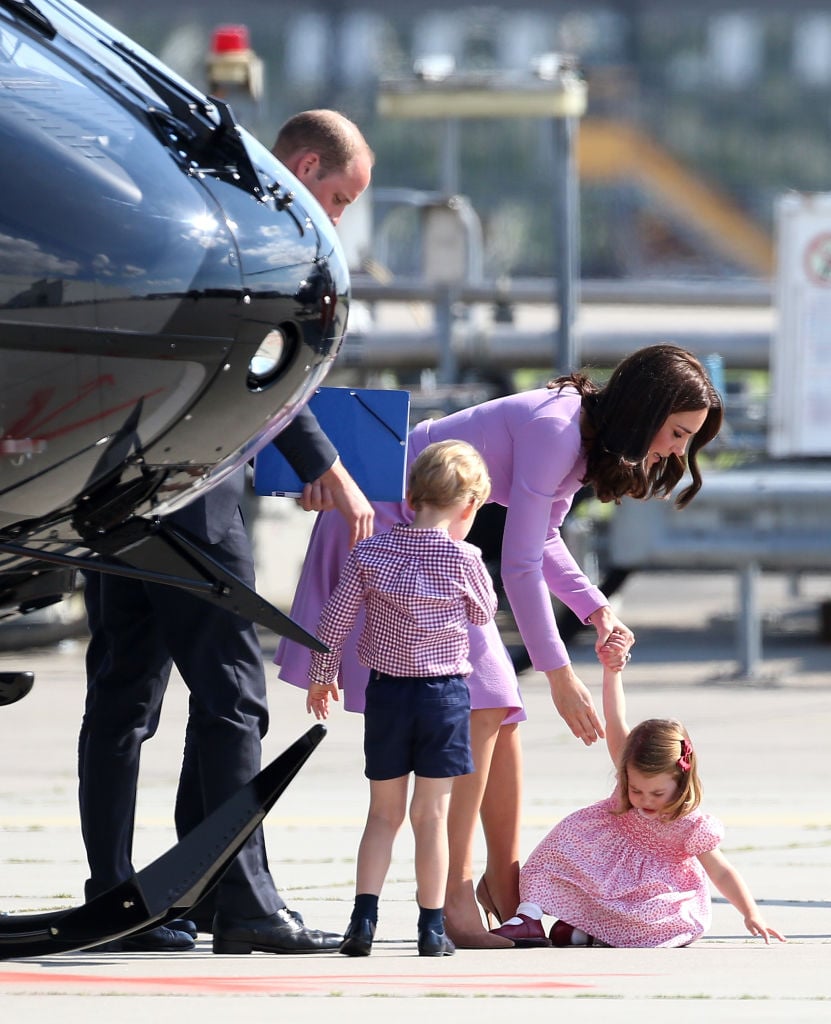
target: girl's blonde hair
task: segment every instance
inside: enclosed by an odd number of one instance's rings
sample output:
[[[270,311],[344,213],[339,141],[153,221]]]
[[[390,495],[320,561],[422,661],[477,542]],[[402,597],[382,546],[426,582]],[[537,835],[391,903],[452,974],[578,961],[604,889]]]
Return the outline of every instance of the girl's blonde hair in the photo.
[[[491,489],[490,477],[484,461],[475,448],[463,441],[448,440],[428,445],[415,459],[409,471],[407,495],[410,503],[415,510],[427,505],[442,508],[447,508],[465,499],[473,499],[477,509],[488,500]]]
[[[620,814],[630,810],[628,768],[632,767],[645,775],[668,774],[676,780],[678,787],[677,797],[664,808],[663,815],[670,820],[675,820],[693,811],[699,806],[703,794],[697,767],[697,758],[685,729],[679,721],[668,719],[651,719],[640,723],[628,734],[618,769],[618,788],[620,803]]]

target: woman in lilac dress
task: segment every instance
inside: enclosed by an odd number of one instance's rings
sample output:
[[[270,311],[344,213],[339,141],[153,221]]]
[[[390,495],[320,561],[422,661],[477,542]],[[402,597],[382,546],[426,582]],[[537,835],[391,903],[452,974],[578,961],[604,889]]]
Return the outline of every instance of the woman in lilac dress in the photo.
[[[688,469],[692,480],[675,502],[683,508],[702,487],[696,454],[718,434],[722,419],[722,401],[696,357],[674,345],[657,345],[634,352],[619,364],[603,387],[579,373],[559,378],[543,388],[495,400],[417,425],[410,433],[408,455],[410,462],[429,443],[449,439],[466,440],[482,454],[492,480],[491,500],[507,507],[500,569],[506,594],[533,667],[547,676],[555,706],[574,735],[588,745],[604,735],[590,693],[574,671],[556,625],[551,593],[597,631],[597,650],[616,632],[630,645],[635,637],[613,612],[602,592],[591,584],[566,547],[559,531],[578,489],[591,484],[601,502],[669,495]],[[476,820],[481,817],[487,845],[487,864],[474,894],[490,919],[512,913],[518,898],[522,762],[518,726],[525,716],[516,675],[494,623],[470,629],[471,742],[476,771],[454,781],[449,818],[451,854],[445,910],[447,930],[459,948],[507,947],[511,941],[484,929],[474,897],[472,873]],[[313,632],[325,601],[335,586],[350,543],[340,516],[323,511],[315,524],[290,615]],[[361,712],[368,670],[357,661],[354,644],[361,629],[357,624],[351,650],[344,650],[340,679],[346,709]],[[275,655],[282,679],[305,689],[308,685],[309,650],[282,639]],[[376,503],[375,532],[413,518],[406,504]]]

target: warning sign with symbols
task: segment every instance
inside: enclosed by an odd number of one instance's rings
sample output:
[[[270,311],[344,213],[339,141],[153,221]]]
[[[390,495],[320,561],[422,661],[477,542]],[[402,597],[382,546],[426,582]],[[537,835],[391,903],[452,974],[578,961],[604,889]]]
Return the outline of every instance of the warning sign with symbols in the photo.
[[[805,249],[804,260],[804,267],[806,278],[815,285],[831,287],[831,232],[822,232],[810,240]]]
[[[805,194],[791,193],[781,198],[777,206],[777,278],[776,283],[777,325],[772,338],[771,358],[771,401],[768,448],[773,456],[831,456],[831,194]]]

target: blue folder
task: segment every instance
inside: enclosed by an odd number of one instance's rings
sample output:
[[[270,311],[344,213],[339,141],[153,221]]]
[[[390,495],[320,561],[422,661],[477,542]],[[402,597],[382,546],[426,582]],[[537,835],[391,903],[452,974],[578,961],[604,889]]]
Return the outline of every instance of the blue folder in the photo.
[[[337,449],[344,465],[368,499],[378,501],[400,501],[404,498],[410,395],[407,391],[349,388],[321,387],[315,393],[309,403],[321,427]],[[254,489],[259,496],[298,496],[302,491],[304,484],[275,446],[270,443],[254,457]]]

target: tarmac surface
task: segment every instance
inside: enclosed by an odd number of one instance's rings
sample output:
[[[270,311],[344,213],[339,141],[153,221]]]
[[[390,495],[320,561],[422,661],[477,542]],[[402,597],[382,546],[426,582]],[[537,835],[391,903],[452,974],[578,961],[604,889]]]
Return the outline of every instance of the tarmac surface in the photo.
[[[753,682],[736,677],[735,613],[737,582],[730,573],[634,575],[614,600],[639,639],[625,677],[630,723],[652,716],[677,716],[686,723],[701,760],[705,807],[727,825],[723,851],[742,873],[770,922],[789,937],[785,945],[750,938],[736,910],[715,894],[713,928],[689,949],[604,949],[460,951],[453,958],[427,959],[416,956],[412,841],[406,829],[399,836],[382,900],[378,934],[371,957],[357,960],[336,954],[214,956],[208,936],[201,936],[194,951],[174,954],[107,954],[82,952],[0,962],[0,1010],[4,1021],[88,1022],[94,1015],[123,1024],[177,1021],[298,1021],[333,1012],[344,1021],[445,1021],[517,1020],[725,1022],[803,1022],[831,1020],[831,799],[828,786],[831,726],[831,647],[819,641],[819,602],[831,599],[831,576],[807,575],[797,583],[781,575],[764,575],[759,599],[764,621],[763,670]],[[34,669],[37,681],[29,697],[0,711],[0,911],[31,914],[80,904],[86,871],[76,805],[75,749],[84,691],[83,639],[0,654],[0,670]],[[355,860],[368,794],[362,772],[361,719],[337,707],[327,735],[265,821],[273,873],[290,906],[300,909],[310,926],[341,931],[347,922],[353,893]],[[572,738],[552,707],[544,677],[530,671],[521,677],[529,718],[522,728],[525,769],[523,855],[563,814],[608,794],[613,776],[604,744],[586,748]],[[172,814],[186,710],[185,688],[176,676],[170,687],[158,735],[144,748],[134,861],[141,868],[175,843]],[[270,663],[273,638],[263,637],[271,687],[272,726],[264,747],[269,760],[312,725],[300,692],[279,682]],[[571,643],[573,661],[599,701],[600,674],[588,634]],[[485,861],[480,839],[477,867]]]

